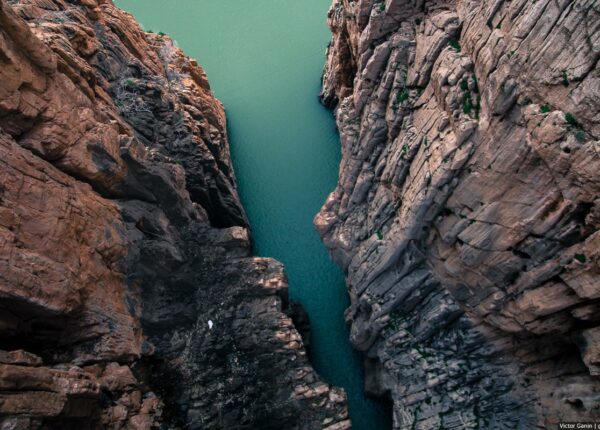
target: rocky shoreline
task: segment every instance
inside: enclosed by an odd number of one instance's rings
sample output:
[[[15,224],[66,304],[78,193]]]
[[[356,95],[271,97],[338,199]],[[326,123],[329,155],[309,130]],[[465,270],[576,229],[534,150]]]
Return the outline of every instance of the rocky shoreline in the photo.
[[[0,0],[0,319],[0,421],[2,428],[33,429],[270,428],[346,430],[350,425],[344,391],[323,383],[308,362],[302,339],[293,324],[283,265],[271,259],[252,257],[249,226],[237,193],[229,152],[224,108],[213,96],[203,70],[179,50],[167,35],[144,32],[131,16],[116,8],[110,0]]]
[[[558,421],[584,421],[600,418],[600,185],[600,97],[600,6],[597,1],[480,1],[334,0],[327,19],[333,35],[323,76],[322,103],[334,109],[343,149],[339,183],[314,221],[334,260],[343,268],[352,302],[347,314],[353,345],[364,353],[368,392],[393,399],[395,429],[514,429],[553,428]]]

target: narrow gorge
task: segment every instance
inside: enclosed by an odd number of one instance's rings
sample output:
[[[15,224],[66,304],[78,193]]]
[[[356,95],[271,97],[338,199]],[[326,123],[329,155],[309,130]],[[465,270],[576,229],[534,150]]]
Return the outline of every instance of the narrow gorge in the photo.
[[[310,336],[303,339],[314,368],[324,380],[344,389],[348,398],[349,414],[353,428],[371,430],[391,427],[389,408],[365,397],[361,357],[351,346],[343,314],[349,303],[342,272],[331,260],[312,223],[314,216],[331,190],[335,187],[340,157],[339,140],[332,114],[319,103],[320,80],[325,51],[330,35],[325,19],[330,0],[281,1],[255,0],[251,7],[241,6],[239,1],[203,0],[118,0],[115,4],[129,11],[150,31],[168,33],[191,57],[198,58],[207,74],[215,94],[226,108],[230,147],[241,199],[251,224],[253,248],[255,255],[273,257],[283,263],[288,277],[290,298],[302,304],[310,319]]]
[[[332,0],[116,0],[0,0],[0,430],[238,429],[313,430],[558,429],[563,422],[600,424],[600,0]]]

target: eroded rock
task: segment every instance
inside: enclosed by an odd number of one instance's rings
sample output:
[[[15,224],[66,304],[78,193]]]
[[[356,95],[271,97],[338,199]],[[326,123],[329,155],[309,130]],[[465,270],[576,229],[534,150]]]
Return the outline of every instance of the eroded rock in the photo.
[[[0,427],[26,430],[44,428],[110,429],[193,428],[349,428],[345,392],[322,382],[309,364],[302,339],[292,323],[287,296],[287,282],[282,265],[273,260],[253,257],[247,220],[238,197],[230,159],[223,106],[213,97],[204,70],[180,51],[168,36],[144,32],[131,16],[116,8],[110,0],[52,1],[40,0],[0,1],[0,350]]]
[[[600,52],[600,9],[597,2],[420,1],[388,0],[383,2],[335,0],[328,16],[333,35],[323,76],[323,102],[334,107],[343,151],[339,183],[315,219],[315,225],[336,262],[344,269],[352,303],[346,315],[351,325],[351,342],[366,355],[368,390],[376,395],[388,393],[394,402],[394,428],[549,428],[560,420],[587,420],[600,417],[597,341],[595,312],[600,285],[599,234],[600,183],[596,173],[600,165],[598,76]]]

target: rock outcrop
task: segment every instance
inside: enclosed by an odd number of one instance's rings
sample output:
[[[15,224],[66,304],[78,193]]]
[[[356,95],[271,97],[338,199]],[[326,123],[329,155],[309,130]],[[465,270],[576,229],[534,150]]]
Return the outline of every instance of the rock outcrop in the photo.
[[[593,0],[481,1],[335,0],[328,16],[333,35],[323,77],[322,102],[335,109],[343,153],[339,182],[314,221],[335,261],[344,269],[352,302],[346,316],[351,326],[351,342],[365,355],[368,391],[374,395],[389,395],[394,403],[394,426],[400,429],[513,429],[554,428],[555,422],[600,419],[600,156],[600,2]]]
[[[286,428],[349,428],[344,392],[320,381],[308,362],[300,335],[294,327],[287,297],[287,282],[281,265],[274,260],[252,257],[248,223],[238,197],[229,154],[224,109],[213,96],[203,70],[179,50],[167,35],[145,33],[131,16],[116,8],[110,0],[0,0],[0,427],[15,429]]]

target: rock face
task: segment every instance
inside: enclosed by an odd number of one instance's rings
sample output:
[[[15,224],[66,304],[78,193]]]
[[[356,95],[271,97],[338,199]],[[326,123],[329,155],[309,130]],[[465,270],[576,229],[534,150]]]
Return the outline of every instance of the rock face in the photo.
[[[349,428],[344,392],[323,383],[309,365],[301,338],[292,322],[283,267],[274,260],[252,257],[248,223],[238,197],[229,155],[223,106],[213,97],[203,70],[179,50],[168,36],[143,32],[131,16],[117,9],[109,0],[0,0],[0,427],[15,429],[58,428],[62,429],[239,428]]]
[[[351,324],[351,342],[365,354],[368,392],[392,396],[395,427],[400,429],[469,428],[510,429],[553,428],[557,421],[600,419],[600,141],[600,2],[591,1],[481,1],[335,0],[328,16],[333,35],[324,72],[322,100],[335,110],[343,154],[338,185],[314,221],[335,261],[344,269],[352,300],[346,317]]]

